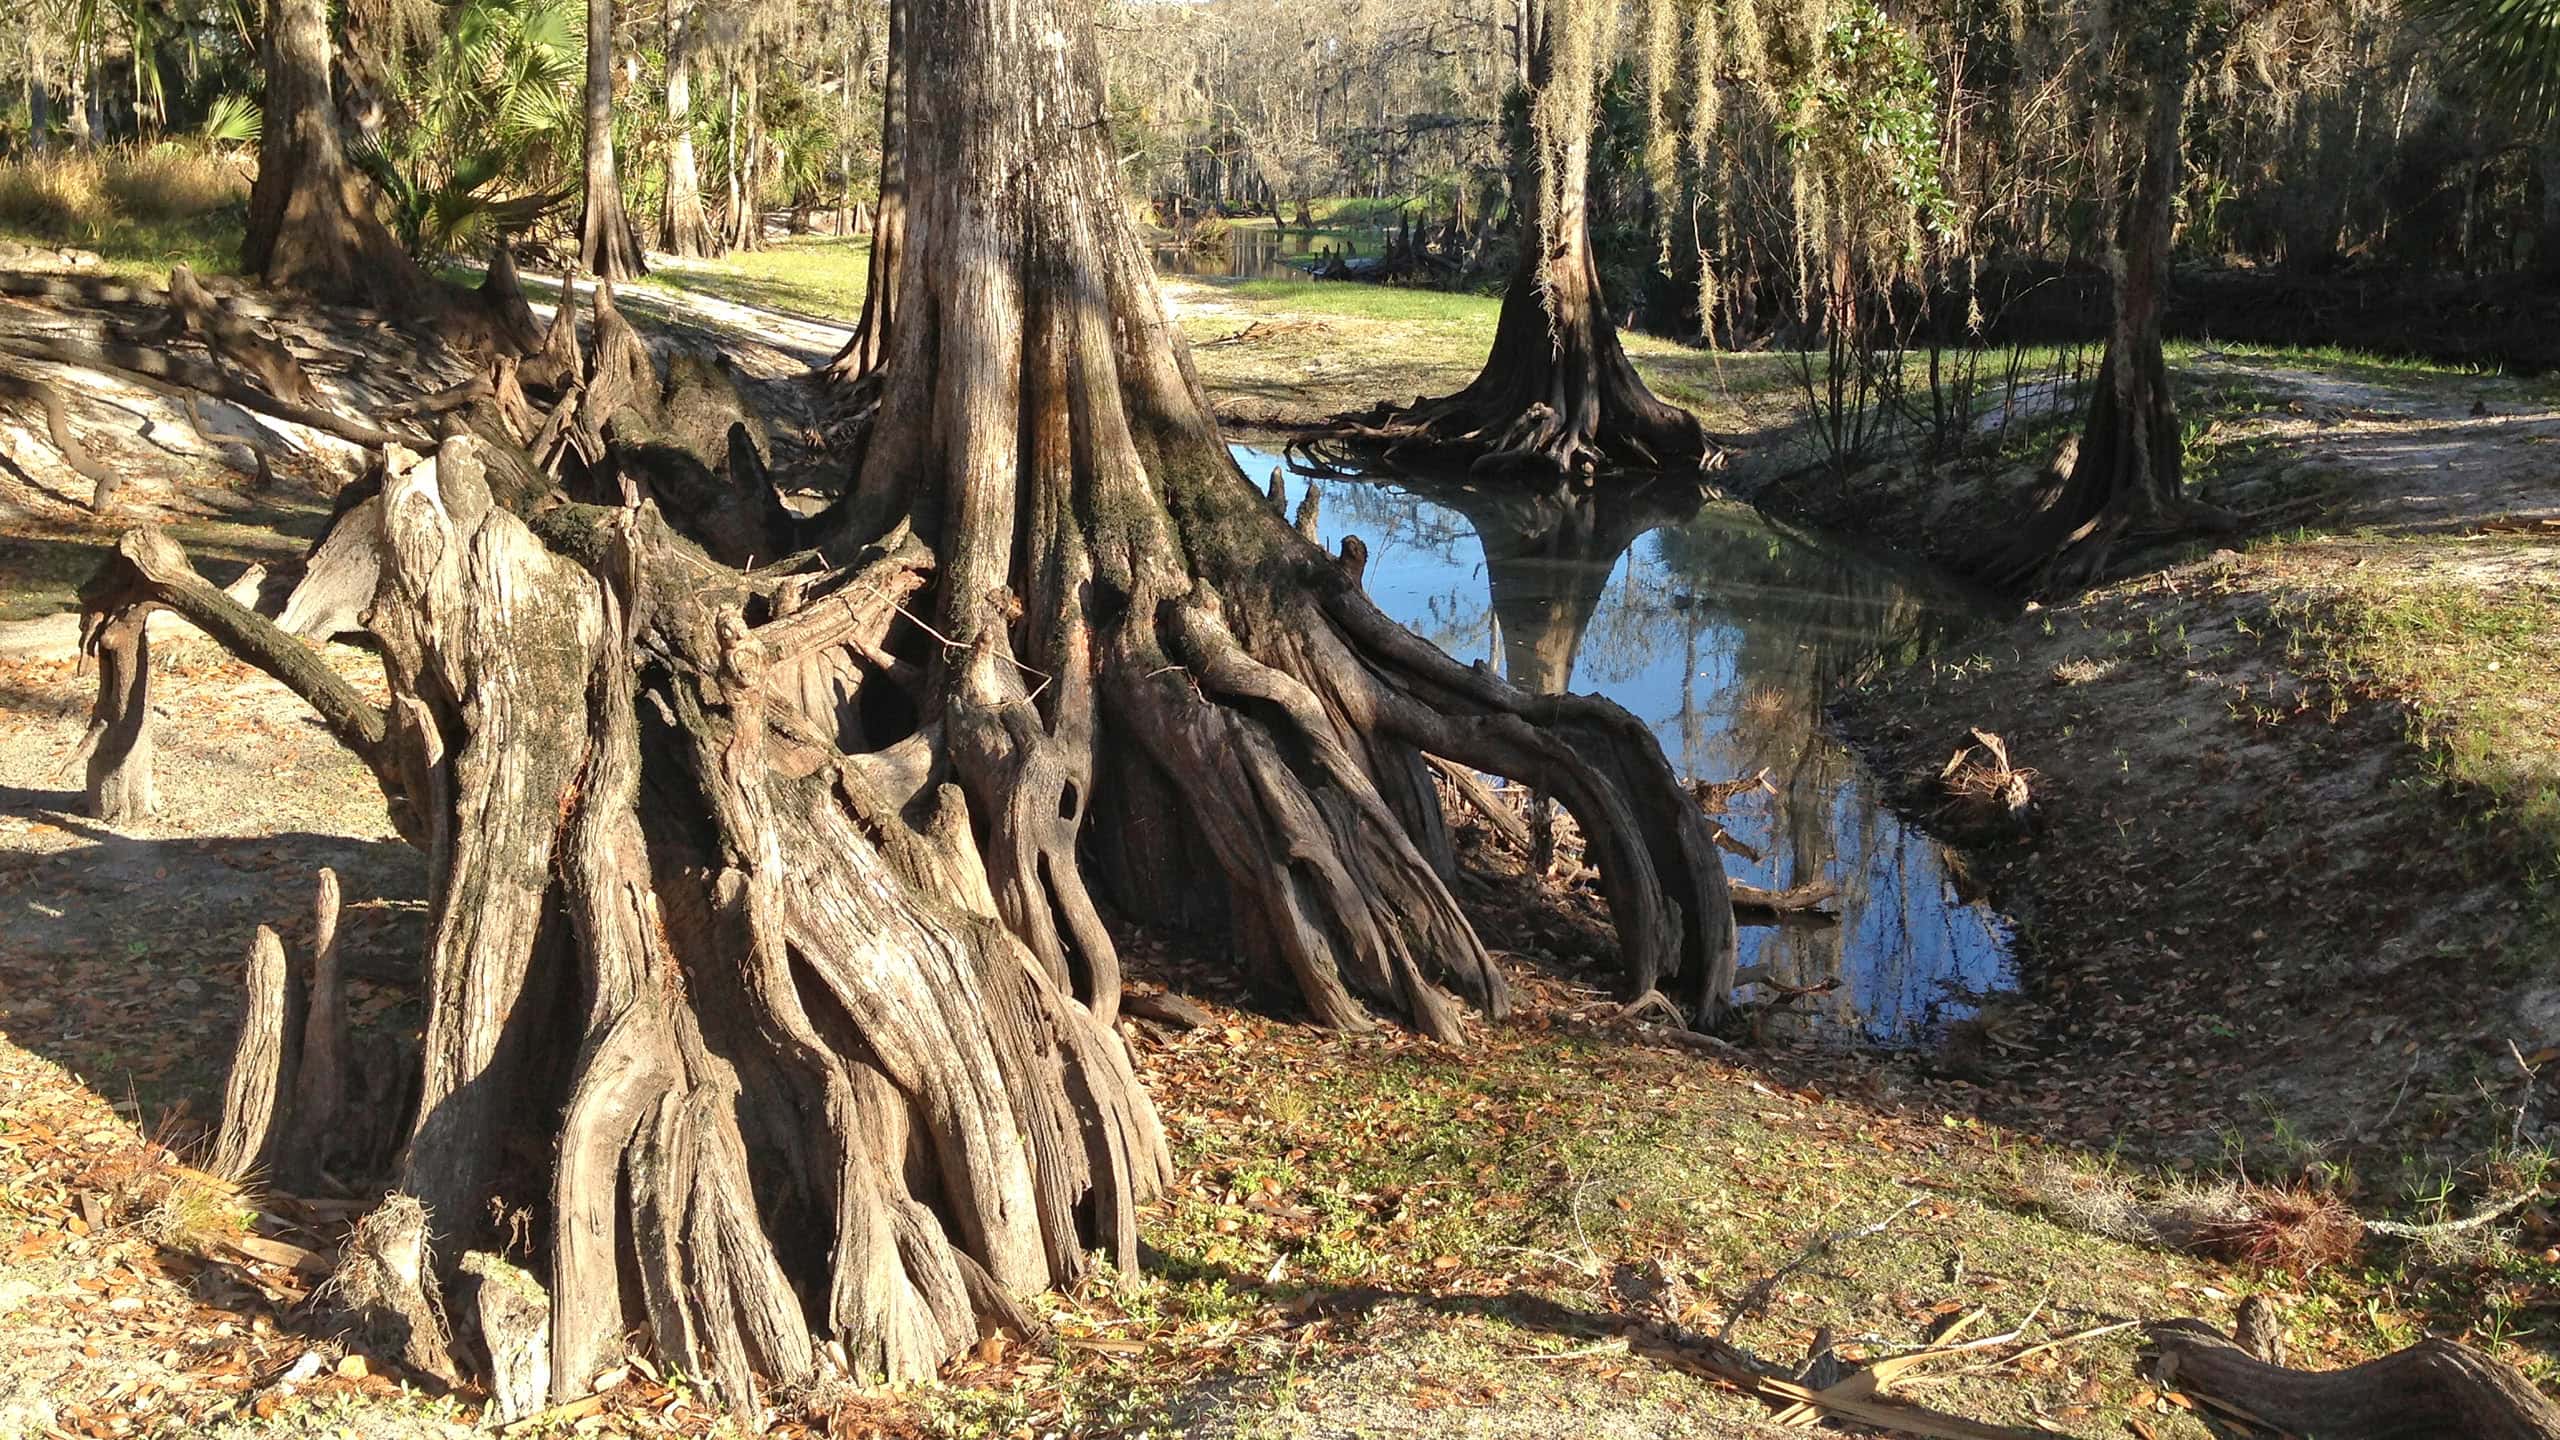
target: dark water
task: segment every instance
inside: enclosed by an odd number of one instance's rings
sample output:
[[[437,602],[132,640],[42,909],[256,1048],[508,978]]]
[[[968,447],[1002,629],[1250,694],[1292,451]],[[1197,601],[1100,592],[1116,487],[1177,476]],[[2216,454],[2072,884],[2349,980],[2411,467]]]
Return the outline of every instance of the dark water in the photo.
[[[1231,226],[1218,241],[1200,248],[1166,245],[1155,250],[1156,269],[1163,274],[1212,277],[1305,279],[1326,253],[1344,248],[1339,238],[1260,226]]]
[[[1771,525],[1748,507],[1717,503],[1684,514],[1641,501],[1534,502],[1500,486],[1411,488],[1284,474],[1291,508],[1313,486],[1328,549],[1355,533],[1369,546],[1365,588],[1387,613],[1464,660],[1485,660],[1528,687],[1603,693],[1648,722],[1681,776],[1720,782],[1766,771],[1774,791],[1741,795],[1719,820],[1763,858],[1725,857],[1730,876],[1775,889],[1827,878],[1839,887],[1837,924],[1744,928],[1740,959],[1796,986],[1838,979],[1833,992],[1797,1001],[1802,1025],[1831,1038],[1908,1044],[2015,982],[2004,920],[1955,896],[1943,846],[1885,809],[1876,779],[1824,727],[1822,705],[1844,679],[1875,660],[1910,660],[1956,640],[1987,616],[1970,597],[1931,576]],[[1283,464],[1270,452],[1230,447],[1257,485]]]

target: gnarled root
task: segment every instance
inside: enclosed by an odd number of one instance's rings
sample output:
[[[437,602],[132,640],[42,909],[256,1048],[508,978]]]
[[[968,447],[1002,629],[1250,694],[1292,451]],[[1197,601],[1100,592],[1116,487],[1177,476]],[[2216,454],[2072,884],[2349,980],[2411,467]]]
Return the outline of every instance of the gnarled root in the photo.
[[[2154,1373],[2162,1383],[2197,1398],[2220,1414],[2278,1433],[2350,1440],[2560,1440],[2560,1411],[2513,1367],[2453,1341],[2430,1336],[2407,1348],[2344,1370],[2311,1372],[2282,1368],[2199,1320],[2182,1319],[2154,1322],[2145,1328]]]

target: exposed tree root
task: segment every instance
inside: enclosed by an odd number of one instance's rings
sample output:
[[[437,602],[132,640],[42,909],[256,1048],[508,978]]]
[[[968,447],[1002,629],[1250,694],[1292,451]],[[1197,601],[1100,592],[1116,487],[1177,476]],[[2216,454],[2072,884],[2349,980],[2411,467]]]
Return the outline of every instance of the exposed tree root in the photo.
[[[2164,1384],[2195,1397],[2224,1417],[2272,1432],[2344,1440],[2547,1440],[2560,1436],[2560,1411],[2514,1368],[2457,1342],[2431,1337],[2379,1359],[2337,1371],[2310,1372],[2281,1368],[2199,1320],[2158,1321],[2145,1327],[2155,1374]]]
[[[93,458],[69,423],[64,401],[57,387],[33,375],[0,374],[0,394],[32,399],[42,406],[49,438],[71,469],[93,483],[91,509],[103,511],[121,484],[121,474]]]

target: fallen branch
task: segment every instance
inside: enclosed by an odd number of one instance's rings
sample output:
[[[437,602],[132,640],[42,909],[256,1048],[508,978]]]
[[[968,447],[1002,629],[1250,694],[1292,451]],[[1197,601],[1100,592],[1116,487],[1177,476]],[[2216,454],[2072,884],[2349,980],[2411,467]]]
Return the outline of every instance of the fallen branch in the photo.
[[[2515,1368],[2456,1342],[2432,1337],[2392,1354],[2343,1370],[2316,1372],[2287,1369],[2252,1356],[2234,1339],[2198,1319],[2172,1319],[2145,1326],[2155,1378],[2228,1416],[2281,1433],[2345,1440],[2560,1440],[2560,1412]]]
[[[2054,1432],[1978,1422],[1902,1401],[1848,1393],[1841,1385],[1818,1391],[1762,1370],[1750,1357],[1719,1340],[1658,1333],[1636,1347],[1641,1353],[1688,1371],[1729,1384],[1782,1411],[1803,1407],[1892,1432],[1932,1440],[2047,1440]]]

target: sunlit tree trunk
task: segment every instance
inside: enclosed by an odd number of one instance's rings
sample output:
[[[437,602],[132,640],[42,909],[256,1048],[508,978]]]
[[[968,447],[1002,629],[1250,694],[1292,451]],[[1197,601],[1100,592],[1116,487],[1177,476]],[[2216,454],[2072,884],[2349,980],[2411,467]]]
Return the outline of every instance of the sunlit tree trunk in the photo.
[[[700,192],[691,121],[691,79],[693,42],[690,7],[677,2],[669,5],[667,27],[666,117],[671,131],[659,246],[679,257],[699,257],[712,252],[711,235]]]
[[[377,775],[432,872],[416,1116],[395,1186],[424,1207],[432,1274],[449,1273],[502,1213],[536,1212],[554,1400],[581,1395],[634,1335],[735,1407],[808,1375],[824,1338],[863,1376],[928,1377],[1036,1291],[1083,1274],[1095,1249],[1135,1266],[1139,1211],[1170,1174],[1162,1135],[1117,1031],[1121,965],[1104,910],[1176,926],[1320,1023],[1359,1030],[1391,1016],[1452,1044],[1507,1007],[1507,982],[1451,895],[1452,853],[1425,757],[1539,782],[1577,816],[1610,906],[1630,995],[1665,989],[1711,1016],[1733,988],[1733,912],[1708,829],[1642,722],[1604,700],[1527,694],[1394,625],[1360,591],[1357,547],[1329,556],[1278,516],[1226,452],[1123,200],[1084,0],[910,0],[909,244],[868,458],[847,501],[808,522],[785,513],[754,467],[672,444],[653,357],[598,285],[577,421],[604,461],[560,490],[521,457],[464,434],[427,459],[391,451],[378,504],[382,574],[366,622],[383,654],[391,704],[378,710],[295,639],[197,579],[165,537],[136,530],[82,596],[101,629],[164,604],[304,693]],[[147,665],[102,675],[101,718],[148,713]]]
[[[584,96],[584,211],[581,226],[580,265],[598,278],[617,280],[644,273],[646,264],[624,206],[616,172],[612,130],[612,0],[587,0],[586,53]]]
[[[855,332],[828,365],[829,372],[840,379],[857,379],[874,371],[886,351],[896,320],[906,229],[906,102],[903,52],[905,19],[909,0],[888,0],[886,23],[888,36],[883,90],[878,198],[862,315]]]
[[[1478,470],[1517,470],[1534,479],[1588,478],[1607,465],[1653,470],[1704,464],[1712,450],[1695,416],[1652,395],[1628,359],[1608,314],[1589,235],[1587,203],[1591,135],[1611,23],[1603,0],[1520,0],[1535,154],[1520,161],[1520,258],[1502,305],[1492,350],[1478,378],[1458,394],[1404,408],[1389,405],[1344,426],[1347,434],[1417,459],[1443,454],[1467,457]]]
[[[243,243],[243,270],[267,284],[323,298],[364,302],[385,309],[405,309],[419,303],[429,283],[375,214],[369,185],[344,159],[331,87],[331,41],[325,0],[271,0],[262,45],[266,82],[258,173],[252,189]]]
[[[2131,187],[2115,218],[2106,254],[2112,291],[2110,332],[2071,470],[2058,497],[2015,537],[1998,545],[1988,569],[1995,581],[2065,591],[2098,577],[2118,542],[2136,533],[2228,525],[2228,517],[2183,495],[2181,434],[2163,343],[2189,76],[2193,63],[2193,8],[2171,9],[2144,26],[2127,44],[2147,72],[2138,105],[2117,131],[2132,148]]]

